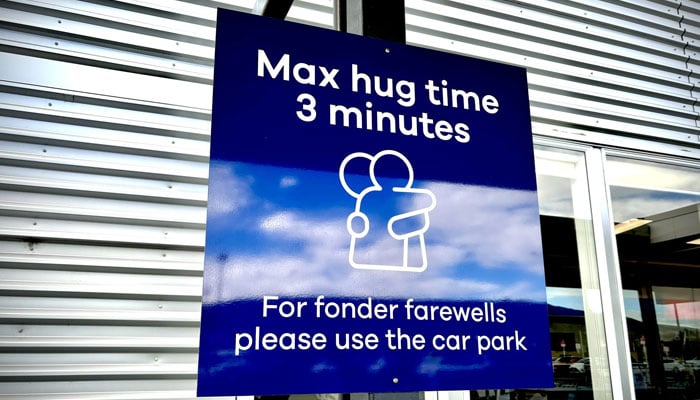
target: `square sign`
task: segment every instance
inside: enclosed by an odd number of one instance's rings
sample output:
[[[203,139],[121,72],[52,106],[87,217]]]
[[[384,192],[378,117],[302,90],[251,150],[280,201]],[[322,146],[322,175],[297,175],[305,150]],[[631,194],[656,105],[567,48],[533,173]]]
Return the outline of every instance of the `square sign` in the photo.
[[[412,391],[541,387],[553,385],[533,151],[525,69],[231,11],[219,10],[217,31],[208,212],[198,383],[199,396]]]

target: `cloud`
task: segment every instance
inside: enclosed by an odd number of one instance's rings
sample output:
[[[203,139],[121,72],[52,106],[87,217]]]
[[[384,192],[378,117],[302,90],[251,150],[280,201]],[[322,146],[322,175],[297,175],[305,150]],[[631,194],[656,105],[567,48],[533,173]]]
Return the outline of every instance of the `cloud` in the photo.
[[[616,222],[621,222],[633,218],[645,217],[699,202],[697,192],[700,192],[700,182],[696,170],[669,165],[611,157],[607,161],[606,178],[610,182],[614,216]]]
[[[235,213],[242,208],[250,204],[253,195],[250,190],[250,185],[253,178],[243,178],[237,175],[230,163],[220,163],[212,162],[209,175],[210,187],[223,188],[227,190],[210,190],[208,201],[208,213],[217,216]]]
[[[335,253],[328,251],[328,258],[312,260],[302,257],[278,255],[274,256],[246,257],[230,259],[220,265],[210,265],[205,282],[204,303],[224,302],[236,298],[256,298],[266,294],[294,297],[322,295],[348,297],[400,298],[433,299],[531,299],[542,300],[537,285],[529,281],[506,283],[467,278],[442,277],[436,274],[428,275],[421,279],[414,273],[396,273],[381,271],[358,270],[350,267],[343,251]],[[213,259],[207,262],[216,263]]]
[[[543,215],[555,216],[569,218],[574,218],[574,205],[572,195],[572,187],[574,180],[572,179],[546,175],[537,175],[538,185],[539,213]]]
[[[532,207],[534,193],[526,194],[498,189],[464,187],[456,194],[454,188],[433,186],[439,201],[429,233],[435,237],[429,248],[430,265],[427,271],[419,274],[361,270],[351,268],[348,261],[349,238],[344,219],[320,219],[311,212],[291,211],[280,211],[261,217],[258,228],[268,236],[271,243],[294,241],[300,243],[294,252],[277,251],[273,248],[261,254],[240,255],[220,262],[210,256],[206,263],[219,263],[217,278],[207,277],[207,281],[228,282],[224,287],[205,287],[205,302],[223,301],[237,297],[256,297],[263,293],[294,296],[309,295],[371,296],[389,298],[401,298],[530,299],[543,300],[543,288],[541,259],[536,257],[539,237],[522,239],[521,235],[533,236],[521,224],[530,224],[533,217],[527,217],[528,207]],[[465,257],[476,263],[482,262],[486,268],[520,268],[529,275],[514,281],[509,280],[511,274],[499,278],[481,276],[473,270],[454,275],[449,272],[450,267],[464,262]],[[379,240],[371,246],[381,262],[382,249],[388,244]],[[503,225],[495,224],[493,219],[499,219]],[[538,232],[537,226],[528,230]],[[481,205],[479,198],[487,201]],[[516,240],[526,243],[511,243]],[[478,214],[471,218],[470,213]]]
[[[633,218],[648,217],[664,212],[683,207],[689,205],[698,203],[699,199],[695,194],[668,192],[618,187],[612,187],[611,191],[614,219],[617,222],[622,222]]]
[[[458,371],[467,371],[485,368],[490,366],[490,362],[484,359],[477,363],[459,364],[448,364],[444,363],[443,358],[431,355],[427,355],[417,367],[419,374],[424,374],[433,377],[439,373],[447,371],[451,372]]]
[[[700,181],[697,177],[697,171],[691,168],[686,168],[658,163],[640,161],[636,161],[614,157],[610,157],[606,162],[607,166],[606,172],[608,181],[614,186],[653,190],[681,191],[690,192],[700,192]]]
[[[298,184],[298,180],[296,177],[290,176],[286,176],[281,179],[280,180],[279,184],[281,188],[287,188],[296,186]]]
[[[516,268],[539,274],[543,273],[542,255],[536,192],[485,187],[435,183],[428,186],[438,199],[438,205],[431,215],[431,223],[430,238],[443,245],[442,254],[455,256],[454,263],[464,256],[486,268]]]
[[[259,227],[264,232],[288,239],[297,239],[304,240],[310,243],[322,241],[325,247],[336,246],[341,243],[345,243],[348,235],[345,226],[345,220],[340,218],[332,220],[317,217],[307,216],[299,212],[285,211],[279,211],[262,218]]]
[[[352,268],[348,260],[350,240],[346,225],[347,213],[353,209],[354,199],[338,213],[332,200],[320,207],[293,208],[287,205],[289,199],[281,186],[277,195],[259,198],[246,187],[253,181],[235,176],[232,168],[222,168],[212,173],[218,183],[227,182],[238,195],[233,198],[224,197],[216,212],[234,211],[247,204],[245,219],[250,225],[236,231],[235,236],[221,234],[222,247],[206,254],[204,301],[209,304],[238,298],[251,298],[266,294],[297,296],[322,294],[326,296],[433,299],[472,299],[476,300],[521,299],[544,301],[544,283],[536,192],[532,192],[440,183],[431,183],[424,187],[436,194],[437,206],[430,214],[431,224],[426,236],[429,267],[422,273],[363,270]],[[388,236],[367,245],[366,254],[374,254],[379,262],[391,263],[386,249],[396,246],[396,240]],[[408,201],[398,207],[409,210],[418,206]],[[236,223],[236,219],[218,219],[217,224]],[[226,225],[216,228],[221,232],[226,232]]]

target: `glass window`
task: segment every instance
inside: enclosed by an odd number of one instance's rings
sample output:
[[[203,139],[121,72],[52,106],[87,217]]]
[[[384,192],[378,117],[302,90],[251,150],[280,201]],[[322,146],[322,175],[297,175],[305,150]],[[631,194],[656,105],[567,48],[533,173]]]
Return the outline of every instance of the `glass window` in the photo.
[[[629,346],[637,399],[694,399],[700,397],[700,387],[697,381],[700,376],[700,168],[610,156],[606,159],[606,174],[609,184],[624,294]]]
[[[563,150],[537,145],[535,151],[539,201],[549,316],[549,326],[555,387],[546,389],[510,389],[470,391],[471,399],[563,399],[603,399],[612,397],[604,334],[600,291],[598,285],[598,272],[595,255],[585,157],[583,152]]]

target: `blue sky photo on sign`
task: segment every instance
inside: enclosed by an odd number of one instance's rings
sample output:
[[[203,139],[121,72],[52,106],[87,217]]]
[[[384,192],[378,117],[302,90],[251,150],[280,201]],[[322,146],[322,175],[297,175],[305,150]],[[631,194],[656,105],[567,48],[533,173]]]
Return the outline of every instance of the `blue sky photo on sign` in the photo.
[[[553,384],[538,209],[525,71],[519,68],[222,10],[218,22],[198,390],[200,396],[475,389],[503,387],[545,387]]]
[[[240,297],[253,297],[260,293],[276,293],[291,296],[321,294],[344,296],[363,296],[502,300],[525,300],[542,301],[545,295],[541,281],[543,273],[541,255],[538,251],[539,235],[536,192],[437,182],[419,182],[419,186],[432,190],[439,202],[430,215],[430,229],[427,237],[431,266],[419,276],[407,274],[368,273],[348,266],[349,235],[346,226],[346,218],[354,210],[355,200],[343,190],[337,174],[246,163],[212,161],[210,185],[229,189],[214,192],[210,199],[207,250],[207,263],[227,260],[216,271],[227,275],[226,287],[205,287],[204,303],[224,302]],[[281,285],[276,265],[294,265],[295,285]],[[412,204],[383,203],[378,213],[393,215],[415,208]],[[389,257],[381,251],[388,246],[379,241],[373,244],[381,257]],[[255,279],[255,286],[250,286],[250,279]]]

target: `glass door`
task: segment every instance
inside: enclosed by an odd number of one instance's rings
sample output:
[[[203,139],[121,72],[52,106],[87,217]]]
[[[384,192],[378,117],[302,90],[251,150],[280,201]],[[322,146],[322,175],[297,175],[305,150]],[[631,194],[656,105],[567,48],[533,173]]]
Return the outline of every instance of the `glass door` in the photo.
[[[641,160],[629,158],[621,154],[612,154],[606,158],[606,176],[608,181],[614,219],[620,269],[624,291],[628,340],[637,399],[700,399],[700,387],[697,382],[700,377],[700,165],[690,163],[674,164],[667,160]]]

